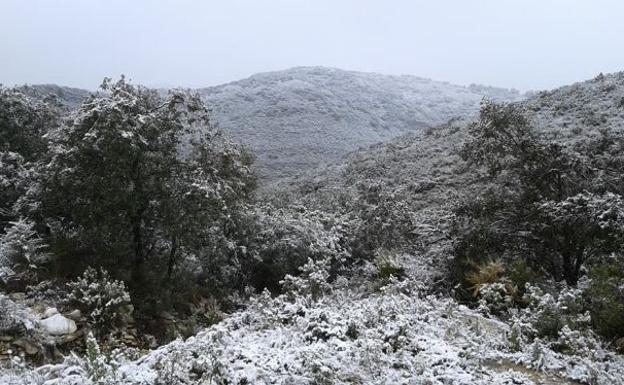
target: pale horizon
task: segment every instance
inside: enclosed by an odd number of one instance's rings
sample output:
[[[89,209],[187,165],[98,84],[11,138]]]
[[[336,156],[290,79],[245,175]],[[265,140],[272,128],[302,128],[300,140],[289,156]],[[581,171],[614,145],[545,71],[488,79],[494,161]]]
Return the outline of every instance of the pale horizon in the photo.
[[[155,87],[208,87],[242,79],[254,74],[303,66],[320,66],[393,75],[410,75],[462,85],[476,84],[517,89],[521,91],[549,89],[591,78],[600,72],[609,73],[624,70],[624,50],[620,49],[624,26],[619,19],[624,12],[624,3],[606,0],[592,1],[475,1],[444,0],[433,3],[405,1],[376,2],[372,1],[236,0],[228,2],[178,1],[88,1],[69,0],[61,2],[2,0],[0,4],[0,50],[4,57],[0,62],[0,83],[7,86],[27,84],[55,84],[94,90],[105,77],[117,77],[122,74],[136,82]]]

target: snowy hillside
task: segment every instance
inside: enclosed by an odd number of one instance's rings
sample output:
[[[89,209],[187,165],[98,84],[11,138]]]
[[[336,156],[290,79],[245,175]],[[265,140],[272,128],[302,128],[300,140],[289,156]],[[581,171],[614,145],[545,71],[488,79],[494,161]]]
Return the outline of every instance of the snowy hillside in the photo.
[[[41,85],[26,85],[19,87],[20,90],[30,97],[38,99],[42,99],[49,95],[56,96],[60,102],[70,109],[77,109],[83,101],[87,99],[91,92],[87,90],[76,88],[66,87],[53,84],[43,84]]]
[[[425,132],[410,133],[387,142],[373,145],[348,154],[345,159],[309,172],[298,178],[287,179],[277,184],[274,190],[285,189],[295,193],[322,199],[323,194],[347,193],[357,180],[382,181],[395,188],[403,195],[409,195],[420,207],[429,207],[451,201],[471,185],[464,172],[457,153],[466,138],[466,130],[472,119],[458,119]],[[594,79],[559,88],[551,91],[544,91],[520,103],[536,127],[561,141],[572,141],[594,136],[602,130],[620,131],[624,129],[624,71],[615,74],[601,75]]]
[[[479,104],[484,97],[499,101],[521,100],[524,96],[517,91],[477,85],[466,87],[410,76],[393,76],[349,71],[320,67],[302,67],[281,71],[257,74],[245,79],[222,85],[197,90],[214,113],[215,120],[229,135],[251,148],[257,156],[256,166],[261,177],[272,179],[289,176],[338,160],[349,152],[375,143],[386,142],[397,136],[410,132],[420,132],[424,129],[442,124],[453,118],[471,116],[478,111]],[[48,94],[54,94],[70,108],[75,108],[89,95],[89,91],[53,85],[22,86],[23,91],[31,97],[41,98]]]
[[[624,109],[624,71],[611,74],[600,74],[591,80],[577,83],[550,91],[544,91],[526,101],[525,105],[533,116],[538,126],[544,130],[552,132],[561,137],[571,138],[594,134],[600,130],[608,129],[617,131],[623,129]]]
[[[418,222],[428,230],[424,242],[426,246],[418,256],[417,263],[412,269],[423,275],[423,266],[437,266],[439,256],[445,255],[451,240],[444,237],[453,206],[461,197],[471,196],[482,189],[477,177],[469,171],[459,157],[459,151],[466,139],[469,125],[473,120],[468,118],[455,120],[424,132],[411,133],[352,152],[343,159],[327,166],[323,166],[294,178],[286,178],[268,187],[264,192],[266,199],[272,199],[277,204],[288,204],[295,201],[317,209],[326,209],[330,206],[333,210],[348,212],[361,198],[358,188],[360,184],[382,185],[390,191],[394,200],[406,200],[419,213]],[[602,130],[624,131],[624,71],[615,74],[601,75],[594,79],[540,93],[521,103],[537,129],[542,130],[563,143],[574,142],[597,136]]]
[[[475,139],[475,128],[483,124],[484,114],[447,121],[440,116],[450,111],[429,109],[429,116],[447,123],[392,138],[380,125],[365,132],[385,141],[350,153],[335,163],[263,186],[250,205],[255,205],[242,224],[245,235],[241,248],[252,260],[241,259],[241,275],[249,274],[249,286],[228,290],[222,310],[214,297],[196,294],[147,320],[162,329],[141,329],[141,313],[130,306],[119,307],[117,323],[106,339],[93,333],[88,318],[62,298],[64,289],[53,289],[47,281],[22,293],[0,294],[0,324],[0,384],[74,385],[249,384],[318,385],[341,384],[467,385],[624,385],[624,302],[623,261],[621,251],[610,252],[586,264],[578,282],[572,285],[502,257],[460,272],[469,279],[470,299],[453,273],[460,236],[453,232],[461,201],[478,202],[495,182],[459,156],[463,145]],[[310,116],[310,122],[328,118],[317,111],[345,110],[354,121],[373,117],[372,110],[358,110],[353,103],[375,105],[377,112],[399,106],[398,92],[383,93],[386,81],[415,100],[419,94],[400,87],[421,82],[420,88],[442,98],[441,84],[418,79],[351,73],[334,70],[308,68],[255,76],[220,90],[231,97],[229,107],[259,105],[270,99],[283,102],[254,111],[258,121],[299,124],[286,139],[307,138],[303,125],[292,116]],[[624,143],[624,73],[616,73],[540,94],[516,104],[538,136],[548,139],[549,151],[565,146],[571,153],[610,129],[622,145],[612,153],[595,151],[615,173],[583,174],[593,184],[604,178],[612,185],[622,186],[620,156]],[[106,289],[97,299],[125,290],[122,284],[86,276],[68,286]],[[624,235],[624,202],[601,211],[601,229],[608,229],[604,217],[620,224]],[[55,337],[46,329],[51,317],[66,322],[72,331]],[[242,133],[269,149],[278,147],[249,128]],[[396,116],[375,114],[379,120],[410,131]],[[308,161],[304,148],[307,139],[288,144],[300,151],[290,155]],[[383,98],[375,101],[364,98],[374,83]],[[313,87],[294,76],[304,72],[317,82]],[[591,216],[585,212],[573,218],[575,229]],[[180,270],[180,282],[196,276],[188,270]],[[601,165],[579,156],[573,164]],[[469,89],[444,85],[460,96]],[[344,125],[335,131],[346,137],[350,126]],[[287,173],[275,158],[272,168]],[[355,99],[339,93],[338,89],[347,90]],[[214,93],[215,100],[226,100],[225,96]],[[298,163],[302,170],[312,163]],[[297,262],[297,272],[288,269]]]
[[[514,91],[478,86],[465,87],[411,76],[393,76],[349,71],[320,67],[302,67],[281,71],[257,74],[249,78],[223,85],[199,90],[224,130],[251,147],[257,155],[257,164],[261,177],[291,176],[299,172],[340,159],[343,155],[360,147],[389,140],[406,132],[415,132],[444,123],[452,118],[470,116],[477,112],[483,97],[507,101],[520,100],[523,96]]]

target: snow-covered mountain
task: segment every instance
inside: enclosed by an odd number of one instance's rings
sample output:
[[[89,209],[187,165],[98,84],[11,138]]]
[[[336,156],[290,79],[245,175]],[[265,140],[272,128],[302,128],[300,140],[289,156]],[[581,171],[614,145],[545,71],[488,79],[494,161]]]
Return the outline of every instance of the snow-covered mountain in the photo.
[[[224,130],[253,149],[256,154],[259,174],[265,178],[289,176],[339,159],[350,151],[379,142],[385,142],[408,132],[417,132],[444,123],[452,118],[469,116],[477,112],[481,101],[485,97],[497,100],[520,100],[523,96],[516,91],[480,86],[465,87],[411,76],[394,76],[357,72],[321,67],[301,67],[282,71],[261,73],[239,81],[199,90],[214,113],[217,121]]]
[[[278,189],[293,189],[301,193],[318,195],[333,189],[332,194],[339,192],[344,195],[357,180],[381,181],[400,189],[413,198],[417,204],[428,207],[450,201],[450,190],[455,195],[469,184],[463,177],[458,151],[467,135],[467,127],[474,120],[467,118],[448,122],[431,130],[414,132],[352,152],[334,164],[311,171],[297,178],[286,179],[275,185]],[[596,136],[603,130],[624,131],[624,71],[606,75],[599,75],[595,78],[549,91],[542,91],[525,100],[520,102],[536,128],[563,142],[572,142]]]
[[[476,85],[466,87],[412,76],[395,76],[356,72],[324,67],[300,67],[281,71],[256,74],[248,78],[230,83],[198,90],[214,113],[215,120],[230,136],[251,148],[257,156],[257,167],[259,176],[269,179],[291,176],[340,159],[347,153],[375,143],[386,142],[407,132],[416,133],[446,122],[451,118],[471,116],[476,113],[483,98],[504,101],[522,100],[524,96],[517,91]],[[70,108],[75,108],[89,95],[89,91],[52,85],[36,85],[21,88],[31,96],[40,98],[48,94],[55,94]]]
[[[463,197],[472,196],[482,189],[479,178],[467,169],[458,153],[468,136],[468,128],[474,118],[466,118],[448,122],[429,130],[409,133],[384,142],[354,151],[335,163],[312,170],[292,178],[285,178],[267,186],[262,193],[267,200],[275,196],[275,204],[283,204],[282,198],[286,196],[286,202],[296,201],[310,207],[322,210],[349,211],[351,205],[361,199],[357,184],[384,184],[395,200],[405,200],[420,214],[419,222],[430,229],[427,241],[432,245],[414,267],[414,271],[424,272],[423,265],[440,266],[436,255],[448,255],[447,250],[442,250],[445,242],[437,241],[446,232],[452,204]],[[624,131],[624,71],[615,74],[600,75],[593,79],[548,91],[543,91],[523,101],[519,101],[536,128],[546,133],[561,143],[573,143],[597,137],[603,130]]]
[[[87,99],[91,92],[87,90],[78,88],[66,87],[53,84],[42,84],[38,85],[26,85],[19,87],[22,92],[30,97],[38,99],[42,99],[49,95],[53,95],[57,97],[59,101],[69,109],[77,109],[83,101]]]

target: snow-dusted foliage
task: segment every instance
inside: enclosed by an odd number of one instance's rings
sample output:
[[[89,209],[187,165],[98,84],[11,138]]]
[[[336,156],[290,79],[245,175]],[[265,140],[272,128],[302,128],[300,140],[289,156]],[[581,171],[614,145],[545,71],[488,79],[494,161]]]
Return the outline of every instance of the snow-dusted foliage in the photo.
[[[587,137],[597,136],[601,130],[621,131],[621,121],[624,116],[624,71],[610,74],[600,74],[591,80],[577,83],[552,90],[540,92],[525,103],[535,121],[536,125],[540,127],[546,132],[563,141],[573,141],[582,140]]]
[[[512,329],[508,324],[485,317],[451,300],[423,294],[413,281],[404,281],[386,286],[379,292],[365,295],[354,288],[336,290],[313,303],[296,298],[292,302],[281,296],[273,299],[267,294],[254,298],[247,310],[233,314],[227,319],[184,341],[177,340],[150,353],[136,361],[117,362],[118,367],[101,378],[102,383],[131,384],[380,384],[454,384],[460,385],[511,384],[533,385],[543,383],[570,385],[576,383],[621,385],[624,381],[624,359],[607,351],[600,345],[589,345],[573,352],[560,353],[539,339],[522,345],[519,351],[514,351],[511,337]],[[40,368],[37,373],[51,384],[96,384],[84,374],[78,381],[69,369],[77,364],[71,357],[63,370],[53,366]],[[572,331],[564,328],[560,341],[575,338]],[[23,383],[46,383],[32,374],[32,378],[24,377]],[[87,359],[78,361],[78,368],[88,368]]]
[[[40,202],[40,212],[51,232],[52,245],[62,256],[62,268],[76,274],[87,266],[105,267],[114,277],[132,281],[130,289],[152,297],[156,303],[164,299],[158,294],[162,281],[170,283],[174,273],[188,260],[227,264],[214,248],[228,242],[234,217],[245,205],[254,185],[254,177],[249,166],[252,159],[246,151],[223,137],[221,132],[212,125],[209,112],[198,96],[184,91],[172,91],[164,98],[157,91],[129,84],[123,78],[117,82],[105,81],[100,93],[94,95],[60,127],[49,134],[51,145],[50,161],[43,167],[39,194],[32,199]]]
[[[42,100],[32,100],[16,89],[8,89],[0,86],[0,233],[4,231],[7,223],[18,219],[16,202],[27,192],[31,186],[35,163],[43,156],[47,149],[47,143],[44,138],[44,134],[58,125],[59,117],[59,111],[55,102],[49,98]]]
[[[102,269],[99,271],[93,268],[87,268],[82,276],[73,281],[67,283],[69,291],[68,300],[74,305],[83,311],[88,318],[90,324],[100,331],[106,332],[102,329],[110,328],[119,316],[119,309],[130,304],[131,300],[124,283],[120,281],[112,279],[108,273]]]
[[[256,229],[253,238],[248,245],[248,251],[252,256],[249,271],[251,282],[254,286],[261,288],[265,287],[274,290],[279,289],[279,281],[287,274],[295,275],[299,273],[299,268],[311,260],[313,264],[317,261],[323,260],[331,266],[334,270],[353,262],[351,258],[350,241],[350,221],[339,215],[335,215],[319,210],[310,210],[303,206],[296,206],[281,208],[274,208],[269,204],[257,210],[253,225]]]
[[[46,263],[50,261],[51,256],[47,251],[47,246],[44,241],[34,229],[35,223],[25,219],[20,219],[19,221],[11,222],[0,237],[0,269],[5,269],[5,273],[19,274],[26,278],[32,278]],[[2,279],[2,272],[0,271],[0,279]]]
[[[39,100],[29,98],[19,90],[0,86],[0,152],[7,151],[18,153],[28,161],[33,161],[45,152],[47,144],[43,137],[45,133],[57,126],[59,115],[58,105],[53,97],[45,97]]]
[[[321,174],[283,182],[257,198],[255,209],[250,209],[251,182],[246,153],[210,134],[208,149],[195,147],[208,116],[198,97],[175,93],[164,99],[154,91],[128,86],[123,80],[89,101],[62,128],[51,134],[55,175],[79,197],[70,214],[47,222],[54,237],[71,241],[55,243],[54,251],[83,262],[94,257],[86,246],[102,246],[107,265],[117,269],[114,275],[151,292],[136,304],[150,306],[159,313],[138,312],[136,319],[175,334],[181,330],[185,313],[211,320],[185,329],[190,336],[202,325],[211,325],[191,337],[139,352],[135,349],[110,350],[111,346],[87,331],[81,354],[67,352],[64,362],[33,367],[19,357],[10,357],[0,372],[0,384],[75,385],[248,384],[573,385],[624,385],[624,358],[617,353],[624,317],[620,245],[622,237],[621,137],[604,133],[586,140],[575,128],[576,141],[556,141],[533,126],[544,111],[532,107],[554,101],[545,93],[518,107],[485,103],[487,119],[471,124],[459,121],[358,152]],[[250,106],[268,96],[274,103],[253,112],[259,122],[288,123],[282,116],[309,116],[292,129],[326,121],[305,111],[323,109],[322,117],[342,118],[341,108],[352,112],[347,118],[366,128],[356,104],[325,104],[333,78],[348,78],[350,85],[336,84],[365,99],[367,87],[383,93],[387,79],[375,83],[377,77],[315,69],[301,69],[264,75],[205,92],[245,98]],[[89,271],[72,285],[74,298],[84,303],[87,314],[105,315],[127,302],[124,284]],[[574,89],[603,101],[620,95],[619,78],[604,76]],[[448,262],[458,245],[478,245],[491,232],[502,236],[488,240],[492,248],[473,249],[453,277]],[[343,151],[335,137],[354,132],[346,122],[339,130],[319,137],[325,155]],[[206,303],[215,303],[216,286],[224,298],[233,298],[228,314],[211,317]],[[458,156],[465,141],[470,140],[484,170],[471,168]],[[469,222],[455,204],[459,198],[470,201],[485,220]],[[147,277],[129,274],[139,246],[146,267]],[[466,224],[474,233],[459,244],[452,230]],[[319,154],[293,146],[304,167]],[[99,193],[108,200],[111,190],[120,194],[100,208],[88,200]],[[183,300],[165,302],[163,297],[178,295],[182,284],[192,288]],[[420,101],[409,89],[414,78],[392,86]],[[26,304],[1,300],[0,305],[17,313]],[[381,114],[374,131],[394,122],[395,117]],[[616,120],[587,118],[593,130]],[[445,106],[432,106],[429,118],[442,117]],[[265,89],[276,77],[281,83],[276,92]],[[78,225],[62,227],[79,215],[86,215]],[[172,160],[177,167],[168,171],[167,164],[150,160]],[[13,329],[16,317],[0,317]],[[284,143],[266,135],[272,146]],[[319,80],[328,87],[308,88]],[[195,221],[198,210],[210,214]],[[281,159],[270,159],[279,171]],[[97,184],[111,172],[115,178]],[[428,90],[437,97],[437,84]],[[382,102],[373,112],[388,107]],[[258,290],[245,290],[248,283]]]

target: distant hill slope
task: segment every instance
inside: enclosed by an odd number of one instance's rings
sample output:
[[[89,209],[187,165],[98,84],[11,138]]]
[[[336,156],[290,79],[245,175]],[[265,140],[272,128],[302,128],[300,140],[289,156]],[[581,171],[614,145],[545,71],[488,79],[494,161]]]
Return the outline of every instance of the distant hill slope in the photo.
[[[257,168],[260,176],[269,179],[291,176],[338,160],[347,153],[375,143],[386,142],[405,133],[418,133],[444,123],[453,118],[470,116],[476,113],[483,98],[505,101],[523,100],[523,95],[513,90],[474,85],[467,87],[410,76],[393,76],[349,71],[320,67],[300,67],[287,70],[257,74],[245,79],[222,85],[198,90],[212,110],[219,125],[236,140],[250,147],[257,155]],[[27,95],[40,98],[48,94],[55,94],[71,108],[75,108],[89,95],[89,91],[52,85],[22,86]]]
[[[65,104],[67,108],[72,110],[78,108],[83,101],[87,99],[91,92],[87,90],[83,89],[60,86],[53,84],[43,84],[41,85],[25,85],[18,88],[25,94],[33,98],[41,99],[49,95],[54,95],[58,97],[61,102]]]
[[[395,138],[391,141],[370,146],[350,153],[343,160],[328,166],[311,171],[298,178],[287,179],[275,185],[305,195],[322,193],[326,189],[336,188],[344,192],[358,180],[383,181],[414,196],[416,200],[424,203],[437,199],[435,194],[419,195],[418,191],[428,191],[442,186],[459,188],[464,185],[462,166],[457,153],[466,138],[468,126],[474,119],[466,118],[448,122],[425,132],[412,133]],[[563,142],[577,141],[598,135],[600,131],[607,130],[624,131],[624,72],[605,75],[600,75],[594,79],[549,91],[543,91],[520,103],[536,128]],[[446,201],[448,197],[444,196],[438,203]]]
[[[357,183],[369,184],[383,183],[395,198],[408,201],[418,214],[422,225],[431,227],[432,241],[445,234],[451,207],[458,198],[465,199],[482,188],[475,174],[468,169],[457,153],[467,138],[467,128],[473,119],[462,119],[444,124],[426,132],[408,134],[394,139],[386,143],[378,144],[353,152],[340,161],[326,167],[322,167],[295,178],[286,178],[270,186],[263,193],[265,198],[270,199],[277,205],[299,202],[309,207],[324,210],[349,212],[353,203],[359,200]],[[624,131],[624,72],[604,76],[551,91],[542,92],[521,103],[537,128],[562,142],[574,142],[597,136],[601,130]],[[437,254],[430,249],[425,255],[432,259]],[[444,244],[436,243],[433,247],[440,248]],[[421,269],[423,261],[418,261]]]
[[[386,141],[408,132],[420,132],[426,128],[441,124],[452,118],[469,116],[477,112],[481,101],[485,96],[496,100],[514,101],[522,99],[522,95],[515,91],[479,86],[466,87],[410,76],[394,76],[356,72],[320,67],[301,67],[282,71],[263,73],[232,83],[198,90],[213,110],[217,121],[228,132],[256,151],[260,175],[271,178],[289,176],[339,159],[346,154],[363,146]]]

